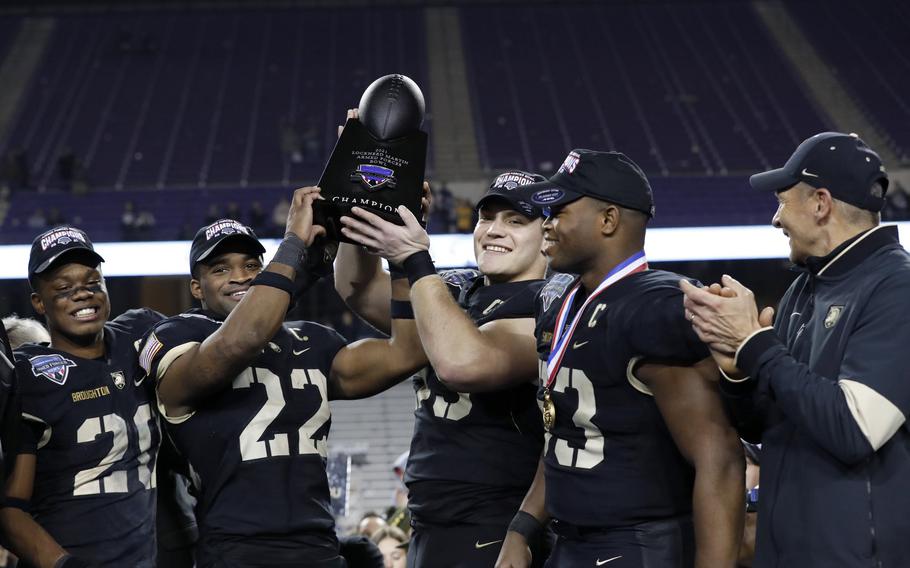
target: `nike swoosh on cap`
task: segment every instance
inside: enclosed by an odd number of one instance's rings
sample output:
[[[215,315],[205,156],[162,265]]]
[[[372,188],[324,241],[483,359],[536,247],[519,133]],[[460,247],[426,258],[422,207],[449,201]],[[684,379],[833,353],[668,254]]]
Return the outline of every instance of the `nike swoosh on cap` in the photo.
[[[817,178],[821,176],[808,172],[806,168],[804,168],[801,173],[805,176]]]

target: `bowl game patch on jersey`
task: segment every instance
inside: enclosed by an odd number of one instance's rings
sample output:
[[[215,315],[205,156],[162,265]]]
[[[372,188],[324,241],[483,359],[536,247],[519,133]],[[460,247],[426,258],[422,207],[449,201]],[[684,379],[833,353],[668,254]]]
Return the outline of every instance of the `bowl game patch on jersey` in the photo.
[[[50,354],[46,355],[40,355],[29,358],[33,374],[37,377],[43,376],[49,380],[59,385],[64,385],[68,376],[69,368],[76,366],[75,362],[58,354]]]

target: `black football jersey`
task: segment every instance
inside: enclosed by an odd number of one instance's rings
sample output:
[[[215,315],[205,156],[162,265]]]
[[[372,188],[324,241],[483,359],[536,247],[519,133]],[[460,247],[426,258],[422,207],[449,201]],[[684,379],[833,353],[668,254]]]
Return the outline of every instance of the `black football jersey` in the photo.
[[[536,386],[530,383],[498,392],[468,394],[452,392],[440,382],[431,368],[427,368],[414,378],[417,401],[414,430],[405,479],[409,489],[409,507],[416,520],[435,524],[508,522],[518,508],[534,476],[542,449],[543,431],[536,399]],[[441,274],[458,303],[478,326],[497,319],[533,317],[534,299],[542,284],[542,280],[486,285],[479,272],[472,270],[455,270]]]
[[[632,274],[610,286],[586,307],[565,352],[550,395],[556,407],[555,424],[545,441],[546,494],[547,509],[552,517],[580,526],[616,527],[690,513],[694,471],[679,452],[647,387],[634,377],[634,367],[639,360],[683,364],[694,363],[710,355],[684,316],[683,296],[677,284],[681,276],[664,271],[652,270]],[[538,297],[536,334],[541,361],[539,397],[542,401],[547,375],[546,363],[559,310],[577,278],[559,273],[549,280]],[[577,310],[585,301],[580,296],[573,307]]]
[[[204,553],[199,565],[206,565],[206,554],[230,557],[244,565],[265,565],[271,559],[335,557],[338,549],[325,466],[331,417],[327,395],[327,380],[334,357],[347,342],[334,331],[312,322],[286,322],[254,361],[234,379],[231,387],[213,395],[186,417],[164,417],[165,426],[178,451],[189,461],[198,499],[196,512],[200,535],[199,548]],[[153,378],[159,379],[176,358],[214,333],[223,323],[198,309],[163,321],[142,340],[139,360]]]
[[[21,430],[18,401],[16,397],[16,376],[14,360],[10,342],[4,325],[0,322],[0,481],[5,482],[7,468],[11,466],[18,451]]]
[[[24,344],[15,353],[21,398],[23,425],[22,452],[36,454],[37,466],[31,506],[35,520],[70,553],[91,561],[92,565],[116,567],[155,567],[156,458],[160,437],[155,404],[138,363],[135,342],[162,316],[150,310],[131,310],[104,325],[105,357],[88,360],[42,345]]]

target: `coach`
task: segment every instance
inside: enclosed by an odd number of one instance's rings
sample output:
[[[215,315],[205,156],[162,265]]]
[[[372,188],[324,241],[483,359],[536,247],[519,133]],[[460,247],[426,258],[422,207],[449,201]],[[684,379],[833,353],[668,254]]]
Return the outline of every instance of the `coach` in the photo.
[[[828,132],[813,136],[802,143],[782,168],[754,175],[749,181],[755,189],[776,192],[779,205],[771,223],[789,237],[790,258],[800,273],[782,299],[772,329],[770,307],[759,314],[751,291],[728,276],[709,288],[699,289],[682,281],[688,315],[702,340],[711,346],[715,358],[725,375],[721,381],[742,436],[763,444],[755,567],[910,567],[910,434],[905,420],[910,407],[910,255],[899,245],[897,227],[878,225],[888,179],[879,157],[855,135]]]

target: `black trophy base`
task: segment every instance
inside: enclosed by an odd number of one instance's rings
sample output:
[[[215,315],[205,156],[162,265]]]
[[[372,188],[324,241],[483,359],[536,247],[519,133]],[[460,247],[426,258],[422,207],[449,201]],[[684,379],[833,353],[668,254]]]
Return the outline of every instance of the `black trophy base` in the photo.
[[[427,147],[427,134],[417,130],[406,136],[392,140],[377,140],[359,120],[349,118],[318,183],[325,201],[317,201],[314,206],[314,223],[325,227],[328,239],[346,242],[352,242],[341,234],[339,217],[348,215],[352,207],[361,207],[391,222],[401,225],[403,221],[396,211],[399,205],[407,207],[419,220],[422,216],[421,207]]]

